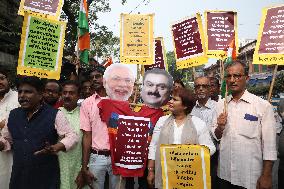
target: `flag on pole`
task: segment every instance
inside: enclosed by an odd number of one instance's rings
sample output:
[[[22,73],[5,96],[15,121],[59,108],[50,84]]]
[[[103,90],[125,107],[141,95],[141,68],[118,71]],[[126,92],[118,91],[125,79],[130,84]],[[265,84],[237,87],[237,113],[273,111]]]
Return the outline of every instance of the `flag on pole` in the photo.
[[[103,66],[106,68],[112,64],[113,62],[111,57],[109,57],[103,62]]]
[[[90,42],[90,37],[88,19],[88,11],[87,0],[81,0],[80,5],[79,17],[78,24],[78,46],[80,62],[84,62],[82,63],[88,64],[89,60],[88,61],[89,56]]]
[[[224,65],[225,67],[230,64],[232,63],[232,61],[237,59],[236,47],[235,43],[235,39],[233,39],[229,45],[227,52],[227,58],[225,60]],[[222,98],[224,98],[226,94],[226,81],[225,80],[226,72],[222,73],[224,74],[224,78],[221,85],[221,94]],[[227,92],[229,94],[232,92],[228,91]]]
[[[235,39],[233,39],[229,45],[227,52],[227,57],[225,63],[225,64],[229,64],[230,63],[234,60],[236,60],[237,56],[236,50]]]

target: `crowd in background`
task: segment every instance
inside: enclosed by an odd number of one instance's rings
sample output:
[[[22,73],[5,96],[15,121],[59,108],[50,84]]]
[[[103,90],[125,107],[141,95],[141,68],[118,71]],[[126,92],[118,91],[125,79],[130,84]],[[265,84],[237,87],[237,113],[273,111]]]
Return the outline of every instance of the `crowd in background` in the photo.
[[[36,189],[107,188],[115,189],[119,186],[129,189],[134,188],[135,178],[123,178],[123,187],[119,176],[112,173],[110,148],[106,123],[103,122],[99,116],[97,105],[104,97],[120,101],[129,101],[130,105],[134,110],[138,103],[145,103],[141,97],[144,92],[148,99],[149,108],[162,108],[165,115],[159,118],[155,125],[151,142],[149,148],[148,161],[144,176],[138,179],[139,188],[162,188],[160,159],[159,144],[201,144],[206,146],[210,149],[211,159],[211,185],[213,189],[237,189],[241,188],[256,189],[265,189],[272,188],[273,183],[272,176],[273,162],[280,158],[278,181],[278,189],[284,188],[284,132],[276,129],[277,121],[271,105],[266,101],[246,91],[246,83],[249,77],[247,67],[242,63],[237,61],[225,68],[227,72],[225,79],[231,92],[226,101],[220,97],[220,84],[218,78],[200,77],[194,79],[194,89],[187,88],[180,79],[173,80],[167,72],[155,70],[144,75],[142,83],[135,81],[135,77],[129,68],[120,64],[114,64],[107,68],[97,64],[89,69],[82,71],[78,74],[74,71],[62,82],[55,80],[46,80],[33,77],[20,76],[16,83],[16,90],[12,89],[9,71],[2,67],[0,69],[0,126],[1,130],[0,143],[0,188],[23,189]],[[284,119],[284,101],[281,100],[278,109],[278,125]],[[276,148],[276,138],[280,144]]]

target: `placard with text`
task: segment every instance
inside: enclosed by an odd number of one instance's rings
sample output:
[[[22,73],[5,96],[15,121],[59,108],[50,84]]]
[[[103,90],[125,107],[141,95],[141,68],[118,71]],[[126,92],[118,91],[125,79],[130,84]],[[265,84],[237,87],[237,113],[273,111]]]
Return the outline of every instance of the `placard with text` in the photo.
[[[206,51],[205,47],[202,23],[200,14],[197,13],[195,16],[189,17],[183,19],[172,24],[171,28],[174,46],[174,50],[175,52],[177,69],[181,69],[191,67],[198,66],[204,64],[208,62],[208,58],[206,56]]]
[[[204,146],[198,145],[161,145],[160,149],[161,155],[162,174],[163,186],[164,189],[211,189],[210,164],[210,153],[208,148]]]
[[[237,23],[237,12],[231,11],[205,11],[205,34],[206,42],[207,56],[210,58],[223,59],[227,57],[227,52],[231,42],[235,40],[236,53],[237,51],[238,53],[238,46]]]
[[[154,45],[153,20],[154,14],[148,14],[144,15],[140,14],[121,14],[121,21],[120,44],[120,59],[121,63],[129,64],[133,64],[152,65],[154,62]]]
[[[154,68],[157,68],[167,70],[167,60],[165,54],[164,46],[164,42],[162,37],[157,37],[159,38],[155,38],[155,60],[154,64],[150,65],[144,65],[145,71],[150,70]]]
[[[271,65],[273,64],[284,65],[284,5],[275,7],[263,9],[262,14],[258,36],[253,58],[253,64],[262,64]]]
[[[66,23],[58,21],[50,20],[35,16],[34,17],[26,12],[22,29],[21,42],[18,62],[17,73],[20,75],[32,76],[36,76],[41,78],[58,79],[60,78],[60,74],[62,61]]]
[[[19,9],[18,14],[24,16],[25,11],[26,12],[30,14],[43,17],[54,20],[59,20],[59,19],[61,12],[62,7],[64,3],[64,0],[21,0],[20,6]]]

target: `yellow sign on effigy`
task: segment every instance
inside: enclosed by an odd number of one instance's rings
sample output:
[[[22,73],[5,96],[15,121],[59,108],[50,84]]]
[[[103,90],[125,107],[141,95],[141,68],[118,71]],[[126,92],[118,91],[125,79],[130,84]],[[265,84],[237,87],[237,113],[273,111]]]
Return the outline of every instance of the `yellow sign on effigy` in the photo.
[[[262,14],[262,19],[261,19],[259,31],[256,45],[253,58],[253,64],[262,64],[271,65],[273,64],[284,65],[284,29],[283,25],[284,21],[284,5],[280,5],[282,6],[277,6],[263,9]]]
[[[26,12],[33,15],[38,16],[39,16],[54,20],[59,20],[59,19],[61,12],[62,7],[64,3],[64,1],[62,0],[21,0],[20,6],[19,9],[18,14],[24,16],[25,11]]]
[[[154,45],[153,20],[154,14],[148,14],[144,15],[140,14],[121,14],[121,21],[120,44],[120,59],[121,63],[129,64],[133,64],[152,65],[154,62]]]
[[[58,79],[60,78],[64,41],[66,23],[64,22],[57,21],[45,19],[41,17],[33,16],[27,13],[25,13],[24,21],[22,29],[21,42],[18,62],[17,73],[20,75],[32,76],[36,76],[41,78]]]
[[[211,58],[223,59],[227,58],[227,52],[231,42],[234,40],[236,49],[236,53],[238,53],[238,49],[237,16],[237,12],[231,11],[205,11],[205,34],[207,54],[208,57]]]
[[[174,46],[174,49],[176,60],[177,69],[181,69],[190,67],[199,66],[208,62],[208,59],[206,55],[205,41],[204,39],[202,23],[201,17],[198,12],[195,16],[189,17],[183,19],[172,24],[171,28]]]
[[[160,149],[161,153],[162,176],[163,182],[163,189],[211,189],[210,164],[210,155],[208,147],[197,145],[161,145]]]

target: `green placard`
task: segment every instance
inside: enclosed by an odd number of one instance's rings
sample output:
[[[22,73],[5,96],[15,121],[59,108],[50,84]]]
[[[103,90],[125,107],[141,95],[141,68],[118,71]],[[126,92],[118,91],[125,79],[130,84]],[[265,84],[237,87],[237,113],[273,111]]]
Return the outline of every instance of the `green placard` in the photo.
[[[24,66],[43,69],[51,71],[55,71],[58,55],[60,50],[59,46],[61,38],[61,25],[57,23],[52,23],[47,20],[40,19],[35,17],[30,17],[29,23],[29,27],[27,29],[27,38],[25,50],[24,55]]]

